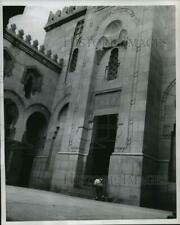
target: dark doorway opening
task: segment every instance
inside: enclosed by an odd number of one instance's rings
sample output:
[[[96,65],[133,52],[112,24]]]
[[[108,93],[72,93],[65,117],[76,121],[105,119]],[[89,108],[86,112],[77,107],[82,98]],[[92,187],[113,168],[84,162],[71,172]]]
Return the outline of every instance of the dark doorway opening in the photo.
[[[116,140],[117,122],[117,118],[118,118],[117,114],[111,114],[109,115],[95,116],[94,119],[93,131],[91,144],[86,166],[86,178],[90,178],[94,179],[96,177],[104,177],[104,178],[108,176],[110,157],[114,150],[115,140]],[[87,180],[84,182],[87,183]]]
[[[26,131],[23,138],[23,142],[26,143],[27,143],[28,146],[32,146],[23,152],[22,159],[23,157],[22,163],[22,167],[20,175],[20,186],[28,186],[31,174],[34,158],[40,150],[41,149],[42,149],[44,145],[45,135],[47,124],[46,118],[45,118],[43,114],[39,112],[35,112],[28,118],[26,126]]]

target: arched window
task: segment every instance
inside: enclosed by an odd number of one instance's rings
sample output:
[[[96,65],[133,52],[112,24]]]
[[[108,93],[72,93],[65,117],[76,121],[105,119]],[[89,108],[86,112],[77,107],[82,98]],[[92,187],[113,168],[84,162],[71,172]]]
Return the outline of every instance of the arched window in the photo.
[[[78,56],[78,48],[76,48],[73,52],[70,65],[70,72],[74,72],[76,69],[77,60]]]
[[[77,24],[75,30],[74,36],[79,35],[81,35],[84,25],[84,20],[80,20]]]
[[[118,68],[119,64],[118,59],[118,49],[116,48],[112,50],[110,56],[110,57],[108,65],[107,80],[113,80],[117,78]]]
[[[30,68],[32,69],[28,69],[25,73],[23,77],[22,82],[24,85],[24,90],[25,96],[26,98],[30,98],[32,94],[36,94],[34,93],[39,92],[41,91],[42,81],[42,75],[34,68]]]

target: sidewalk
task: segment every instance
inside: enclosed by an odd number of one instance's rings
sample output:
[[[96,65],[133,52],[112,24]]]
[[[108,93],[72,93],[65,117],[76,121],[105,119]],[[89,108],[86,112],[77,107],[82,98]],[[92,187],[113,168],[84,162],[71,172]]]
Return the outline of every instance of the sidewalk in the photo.
[[[7,220],[12,221],[28,221],[59,220],[95,220],[118,219],[163,219],[167,217],[172,212],[139,207],[120,204],[85,199],[77,197],[67,196],[62,194],[39,190],[10,186],[6,186],[7,194]]]

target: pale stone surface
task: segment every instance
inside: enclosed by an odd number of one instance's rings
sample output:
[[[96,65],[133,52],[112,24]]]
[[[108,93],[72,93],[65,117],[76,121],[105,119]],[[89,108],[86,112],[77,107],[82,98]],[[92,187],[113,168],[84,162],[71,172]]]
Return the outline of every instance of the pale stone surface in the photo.
[[[7,202],[7,220],[25,221],[56,220],[101,220],[108,219],[106,220],[131,219],[165,219],[169,215],[171,215],[171,212],[144,208],[112,203],[107,203],[93,200],[89,200],[70,196],[38,190],[21,188],[19,187],[7,186],[7,191],[8,195]]]
[[[43,147],[37,150],[37,154],[34,160],[31,175],[30,186],[47,189],[59,192],[66,191],[71,192],[76,184],[85,189],[84,180],[86,176],[86,168],[93,144],[93,133],[96,125],[94,121],[95,116],[118,114],[117,131],[115,139],[114,151],[111,155],[107,178],[109,182],[113,176],[117,177],[127,175],[139,178],[138,183],[134,186],[128,183],[126,186],[107,183],[108,195],[116,200],[120,200],[125,203],[137,205],[142,205],[150,202],[149,206],[156,207],[151,205],[161,194],[161,187],[155,191],[153,185],[145,186],[140,181],[147,176],[164,176],[168,182],[168,171],[170,167],[172,134],[176,122],[175,115],[175,36],[174,7],[157,7],[106,7],[102,8],[88,7],[86,14],[81,14],[77,17],[69,20],[51,29],[47,30],[44,45],[49,56],[57,53],[58,59],[63,58],[63,66],[61,72],[55,72],[49,63],[45,65],[5,39],[4,45],[16,60],[10,77],[5,77],[4,85],[5,89],[5,98],[13,100],[18,105],[19,117],[15,125],[16,130],[15,139],[21,141],[30,115],[35,112],[41,112],[47,120],[47,130],[45,134]],[[111,41],[117,41],[117,29],[126,29],[128,36],[127,46],[118,46],[118,71],[116,79],[107,81],[107,71],[112,48],[105,48],[97,64],[97,46],[102,37]],[[25,68],[34,65],[43,76],[43,83],[41,91],[36,93],[29,100],[25,99],[23,86],[21,81]],[[76,68],[74,72],[69,71],[73,52],[78,47],[78,54]],[[81,35],[73,37],[77,23],[84,18],[84,27]],[[66,118],[60,113],[66,107]],[[62,22],[64,18],[58,17],[58,21]],[[172,188],[169,193],[171,194],[176,190]],[[111,23],[114,22],[115,32]],[[56,64],[57,59],[52,62]]]

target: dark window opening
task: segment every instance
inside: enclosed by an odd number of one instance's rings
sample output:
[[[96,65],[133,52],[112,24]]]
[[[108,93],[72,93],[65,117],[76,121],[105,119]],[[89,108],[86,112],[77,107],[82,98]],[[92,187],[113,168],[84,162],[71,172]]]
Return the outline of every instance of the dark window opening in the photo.
[[[40,74],[39,73],[36,69],[28,69],[24,75],[22,79],[22,83],[24,84],[24,89],[25,97],[28,99],[37,92],[40,92],[41,91],[42,83],[42,75]]]
[[[70,65],[70,72],[74,72],[76,69],[78,54],[78,49],[76,48],[73,52]]]
[[[83,30],[84,24],[84,20],[80,20],[77,24],[75,30],[74,36],[78,35],[82,35],[81,34]]]
[[[116,48],[112,50],[110,56],[108,67],[107,70],[108,68],[107,75],[107,80],[110,81],[108,80],[113,80],[117,78],[118,70],[119,63],[118,60],[118,49]]]

